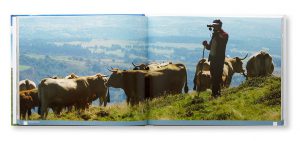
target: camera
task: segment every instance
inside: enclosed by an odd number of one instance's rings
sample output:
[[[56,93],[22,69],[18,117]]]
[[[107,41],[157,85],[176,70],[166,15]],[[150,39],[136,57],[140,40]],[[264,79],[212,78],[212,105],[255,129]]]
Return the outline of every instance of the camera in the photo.
[[[207,24],[208,29],[211,31],[215,24],[209,24],[208,26]]]

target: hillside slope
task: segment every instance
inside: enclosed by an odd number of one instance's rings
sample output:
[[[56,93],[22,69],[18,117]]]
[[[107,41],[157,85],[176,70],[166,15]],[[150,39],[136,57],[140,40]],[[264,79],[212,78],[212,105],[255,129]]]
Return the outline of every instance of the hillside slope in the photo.
[[[143,120],[147,118],[153,120],[281,120],[281,78],[279,77],[272,76],[270,77],[254,78],[246,81],[237,87],[225,89],[222,92],[222,96],[216,99],[212,98],[209,91],[199,93],[191,92],[188,94],[180,94],[164,96],[147,101],[134,106],[129,106],[125,103],[113,104],[106,107],[99,107],[93,106],[81,113],[75,111],[69,112],[63,112],[60,116],[56,116],[50,113],[48,117],[49,120],[90,120],[113,121],[122,121]],[[39,119],[39,115],[34,114],[31,119]]]

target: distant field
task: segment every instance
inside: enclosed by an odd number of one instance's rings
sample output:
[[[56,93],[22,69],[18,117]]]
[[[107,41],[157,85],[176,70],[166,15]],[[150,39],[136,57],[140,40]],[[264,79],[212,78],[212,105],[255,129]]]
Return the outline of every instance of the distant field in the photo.
[[[31,66],[21,65],[19,67],[19,71],[23,71],[27,70],[31,68]]]
[[[30,53],[26,53],[25,56],[27,56],[31,58],[37,59],[41,59],[45,58],[45,55],[36,54]]]
[[[129,106],[125,103],[114,104],[106,107],[102,107],[92,106],[85,111],[80,113],[76,111],[64,112],[59,116],[55,116],[53,113],[49,113],[48,120],[86,120],[109,121],[129,121],[149,119],[156,120],[281,120],[281,78],[273,76],[269,77],[257,78],[246,81],[239,86],[234,88],[230,88],[222,90],[222,96],[216,99],[215,99],[210,96],[211,92],[209,91],[200,93],[192,92],[188,94],[180,94],[165,96],[146,101],[134,106]],[[40,118],[37,114],[33,114],[31,119],[35,120]]]

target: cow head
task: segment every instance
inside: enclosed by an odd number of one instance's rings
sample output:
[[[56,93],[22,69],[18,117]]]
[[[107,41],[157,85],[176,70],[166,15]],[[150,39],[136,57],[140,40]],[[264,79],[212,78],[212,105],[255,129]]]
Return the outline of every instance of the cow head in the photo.
[[[244,73],[245,71],[245,69],[243,67],[243,62],[242,62],[248,55],[247,53],[246,56],[244,58],[236,57],[232,59],[231,64],[233,68],[233,71],[237,73]]]
[[[110,71],[109,69],[110,73],[111,71],[112,73],[109,78],[106,84],[107,87],[109,87],[122,88],[123,86],[123,80],[122,82],[123,78],[123,71],[118,69],[113,69],[113,67]]]
[[[30,90],[30,82],[27,78],[25,81],[26,90]]]
[[[132,62],[133,67],[134,66],[133,70],[149,70],[149,67],[145,64],[141,63],[143,64],[137,65],[136,65]]]
[[[206,60],[208,59],[202,59],[198,62],[197,66],[198,68],[196,69],[203,70],[210,70],[210,63]]]
[[[108,77],[104,75],[103,75],[99,73],[98,74],[91,76],[86,77],[87,80],[90,88],[91,90],[91,91],[88,97],[88,101],[91,102],[97,99],[98,98],[99,98],[103,95],[107,95],[105,94],[104,94],[104,90],[105,90],[107,86],[106,85],[106,81],[105,77]]]
[[[76,75],[77,74],[72,73],[64,78],[69,79],[74,79],[80,77]]]

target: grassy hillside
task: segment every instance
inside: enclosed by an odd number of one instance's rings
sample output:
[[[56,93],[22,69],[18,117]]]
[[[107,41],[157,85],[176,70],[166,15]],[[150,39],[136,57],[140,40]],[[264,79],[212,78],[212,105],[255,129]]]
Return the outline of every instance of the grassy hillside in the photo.
[[[256,78],[246,81],[238,87],[225,89],[222,92],[222,96],[216,99],[212,98],[210,95],[210,91],[200,93],[192,92],[188,94],[181,94],[165,96],[146,101],[134,106],[129,106],[125,103],[116,104],[105,107],[91,107],[87,110],[81,113],[74,111],[68,113],[64,112],[61,116],[56,116],[51,113],[49,114],[48,119],[53,120],[90,120],[113,121],[118,121],[122,120],[129,121],[136,120],[150,119],[154,120],[158,119],[165,120],[281,120],[281,79],[278,77],[271,76],[273,77]],[[37,119],[40,117],[36,114],[34,114],[31,119]]]

